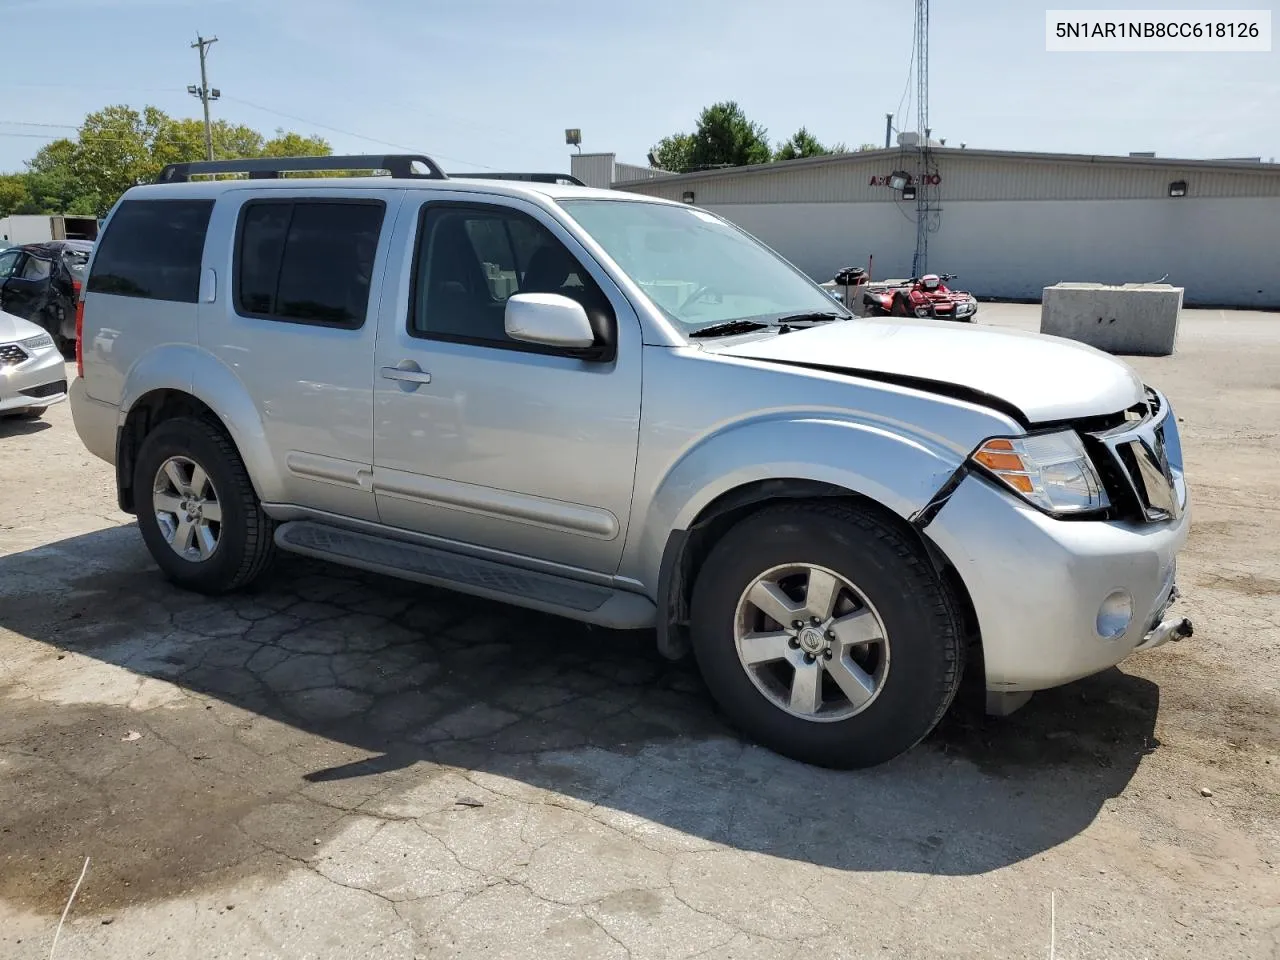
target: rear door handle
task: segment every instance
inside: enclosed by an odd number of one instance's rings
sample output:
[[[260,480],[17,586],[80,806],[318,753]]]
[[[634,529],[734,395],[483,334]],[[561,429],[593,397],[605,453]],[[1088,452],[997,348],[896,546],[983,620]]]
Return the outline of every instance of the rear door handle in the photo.
[[[387,366],[381,368],[380,372],[382,377],[386,379],[416,384],[429,384],[431,380],[431,373],[413,368],[404,368],[397,366]]]

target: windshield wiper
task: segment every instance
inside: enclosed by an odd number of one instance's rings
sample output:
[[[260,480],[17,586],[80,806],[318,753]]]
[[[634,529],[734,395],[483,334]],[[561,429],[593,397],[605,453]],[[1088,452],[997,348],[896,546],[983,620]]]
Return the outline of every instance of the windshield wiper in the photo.
[[[756,320],[737,319],[713,324],[699,329],[688,334],[692,338],[699,338],[723,336],[754,331],[768,328],[771,324]]]
[[[816,312],[801,313],[779,317],[773,321],[778,324],[784,324],[799,322],[818,322],[843,319],[847,319],[848,314],[832,311]]]

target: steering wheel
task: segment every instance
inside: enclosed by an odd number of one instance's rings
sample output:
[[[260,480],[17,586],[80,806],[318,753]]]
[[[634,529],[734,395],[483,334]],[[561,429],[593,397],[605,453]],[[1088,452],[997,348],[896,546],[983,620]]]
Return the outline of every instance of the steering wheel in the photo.
[[[714,296],[713,303],[720,303],[723,299],[723,292],[711,285],[704,284],[699,286],[687,297],[680,303],[678,309],[683,310],[685,307],[713,294]]]

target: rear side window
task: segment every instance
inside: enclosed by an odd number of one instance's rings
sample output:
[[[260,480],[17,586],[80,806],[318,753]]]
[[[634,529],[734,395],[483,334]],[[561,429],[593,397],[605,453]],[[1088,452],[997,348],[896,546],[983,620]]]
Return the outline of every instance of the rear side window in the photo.
[[[250,202],[242,209],[237,242],[234,284],[236,308],[240,314],[266,319],[350,329],[362,327],[367,312],[375,254],[386,208],[382,201],[334,201],[288,200]]]
[[[46,279],[51,275],[52,265],[51,261],[29,254],[23,267],[21,279],[35,281],[41,281]]]
[[[195,304],[198,299],[200,268],[208,223],[213,206],[213,200],[135,200],[123,202],[112,217],[98,248],[88,283],[88,292]]]

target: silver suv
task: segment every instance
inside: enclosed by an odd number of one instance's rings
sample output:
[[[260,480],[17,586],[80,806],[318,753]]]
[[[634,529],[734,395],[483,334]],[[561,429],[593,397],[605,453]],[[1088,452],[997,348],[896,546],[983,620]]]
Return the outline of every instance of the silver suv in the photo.
[[[865,766],[896,756],[924,737],[949,707],[971,651],[994,710],[1010,710],[1033,691],[1069,682],[1190,631],[1186,620],[1166,617],[1189,521],[1178,431],[1167,400],[1113,357],[1065,340],[927,320],[855,318],[791,265],[721,217],[691,206],[543,180],[450,178],[426,158],[383,157],[192,164],[167,168],[159,183],[131,189],[113,209],[94,255],[82,308],[80,375],[70,389],[76,428],[89,451],[115,465],[119,496],[164,574],[181,586],[212,594],[246,587],[281,549],[615,628],[653,628],[662,655],[694,654],[714,698],[744,732],[782,753],[824,766]],[[392,176],[301,178],[280,173],[344,168],[385,168]],[[197,179],[239,170],[249,179]]]

